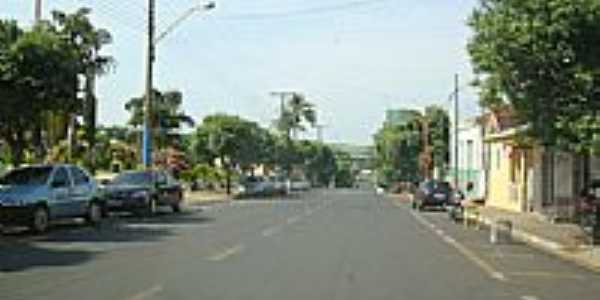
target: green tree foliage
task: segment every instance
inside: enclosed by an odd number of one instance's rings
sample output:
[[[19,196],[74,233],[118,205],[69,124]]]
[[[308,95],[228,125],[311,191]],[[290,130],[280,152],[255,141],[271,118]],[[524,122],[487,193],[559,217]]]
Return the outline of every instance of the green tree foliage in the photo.
[[[307,140],[296,143],[296,149],[298,149],[299,157],[299,161],[295,161],[304,167],[306,175],[313,185],[323,186],[327,186],[335,176],[337,169],[337,160],[334,151],[328,146],[319,142],[308,141]]]
[[[49,116],[58,116],[65,121],[71,115],[82,114],[85,102],[77,97],[82,82],[80,78],[88,73],[91,65],[98,72],[103,71],[111,59],[98,55],[99,48],[110,41],[110,35],[106,31],[96,29],[87,18],[90,10],[82,9],[73,14],[54,12],[52,20],[42,22],[30,29],[24,30],[15,22],[0,20],[0,97],[2,101],[0,108],[0,136],[10,148],[12,164],[17,165],[22,162],[26,150],[34,150],[38,161],[43,158],[44,148],[42,141],[42,132],[50,132]],[[94,57],[90,56],[89,48],[92,43],[95,47]]]
[[[420,177],[419,156],[422,150],[421,135],[419,128],[413,123],[400,126],[394,126],[386,123],[375,135],[376,163],[379,178],[388,184],[397,181],[414,181]]]
[[[85,86],[85,98],[82,105],[82,114],[84,118],[85,130],[85,140],[87,141],[89,149],[94,149],[96,145],[96,111],[97,101],[93,85],[96,76],[104,75],[114,64],[114,60],[111,56],[101,55],[102,48],[112,43],[112,36],[107,30],[100,28],[96,28],[92,23],[90,19],[91,10],[87,8],[81,8],[72,14],[68,14],[60,11],[54,11],[52,14],[56,29],[59,35],[66,39],[68,43],[73,49],[78,61],[77,72],[85,78],[84,82]],[[90,160],[94,157],[89,157],[87,162],[89,167],[93,169],[95,165]],[[90,155],[94,156],[94,151],[89,151]]]
[[[449,132],[450,122],[448,112],[443,108],[433,105],[435,106],[430,106],[425,109],[425,115],[422,121],[427,123],[427,128],[429,131],[429,135],[427,139],[430,146],[430,155],[433,167],[437,167],[441,170],[444,170],[449,160]],[[423,130],[423,126],[418,127]]]
[[[449,117],[447,111],[440,107],[435,105],[426,107],[424,115],[416,114],[413,119],[402,125],[394,125],[386,122],[380,130],[374,135],[376,155],[375,162],[378,176],[384,185],[399,181],[414,181],[423,177],[432,176],[432,170],[436,167],[442,171],[446,168],[449,157]]]
[[[289,138],[293,132],[294,136],[298,131],[302,131],[306,130],[306,125],[314,126],[316,124],[317,120],[316,112],[313,104],[308,101],[304,95],[296,93],[295,92],[286,104],[281,116],[276,122],[278,129]]]
[[[578,151],[600,150],[600,55],[600,2],[593,0],[481,0],[468,21],[474,33],[468,47],[475,69],[481,78],[476,82],[482,90],[482,98],[485,105],[493,105],[507,101],[512,105],[520,118],[530,123],[532,136],[549,145],[558,145]]]
[[[162,92],[158,90],[154,90],[153,105],[153,117],[154,127],[158,129],[158,147],[162,148],[170,146],[174,146],[181,149],[178,130],[184,125],[191,127],[195,125],[193,118],[185,113],[182,109],[183,99],[183,94],[178,91],[170,91]],[[125,105],[125,108],[130,114],[129,124],[139,129],[144,123],[144,96],[130,99]]]
[[[224,114],[214,114],[216,115],[207,116],[196,130],[196,140],[193,144],[193,152],[195,152],[197,158],[207,159],[210,164],[214,163],[214,159],[219,158],[222,167],[226,170],[227,192],[230,193],[231,181],[232,172],[237,168],[244,170],[252,169],[253,165],[264,162],[264,149],[261,144],[265,139],[265,130],[260,127],[257,123],[243,119],[237,116],[233,116]]]

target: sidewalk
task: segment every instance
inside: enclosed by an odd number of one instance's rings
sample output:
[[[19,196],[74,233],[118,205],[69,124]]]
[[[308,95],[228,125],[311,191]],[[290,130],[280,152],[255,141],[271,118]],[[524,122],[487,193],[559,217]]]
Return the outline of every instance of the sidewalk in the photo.
[[[204,191],[185,191],[185,203],[188,205],[201,205],[217,203],[231,201],[232,199],[232,195],[228,195],[224,192]]]
[[[528,214],[512,212],[490,207],[481,207],[479,211],[481,222],[487,225],[491,225],[495,220],[504,220],[512,222],[512,234],[513,238],[524,242],[534,247],[556,255],[562,258],[576,263],[582,266],[596,271],[600,271],[600,247],[594,247],[590,246],[584,232],[576,224],[553,224],[544,220],[539,216]]]
[[[413,196],[412,194],[408,193],[404,193],[396,194],[390,193],[386,195],[391,198],[392,200],[398,204],[409,204],[412,202]]]

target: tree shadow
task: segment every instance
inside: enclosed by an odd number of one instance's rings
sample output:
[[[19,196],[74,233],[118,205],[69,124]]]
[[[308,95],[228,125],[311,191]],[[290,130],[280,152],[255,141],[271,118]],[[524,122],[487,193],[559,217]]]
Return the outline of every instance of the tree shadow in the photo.
[[[0,272],[10,273],[26,271],[31,268],[44,267],[59,267],[76,265],[85,263],[93,259],[99,253],[83,250],[74,250],[52,249],[41,247],[28,243],[13,243],[9,244],[0,245]]]

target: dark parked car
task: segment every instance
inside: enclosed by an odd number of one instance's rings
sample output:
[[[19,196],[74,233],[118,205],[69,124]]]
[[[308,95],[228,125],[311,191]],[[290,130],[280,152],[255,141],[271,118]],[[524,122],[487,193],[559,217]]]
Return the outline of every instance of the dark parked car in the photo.
[[[441,181],[435,180],[428,180],[421,183],[414,196],[412,205],[413,209],[423,210],[430,207],[442,208],[453,203],[453,193],[449,183]]]
[[[78,166],[70,165],[57,164],[53,165],[41,165],[18,168],[10,171],[0,178],[0,224],[12,226],[27,226],[36,232],[43,232],[47,230],[51,220],[61,218],[70,218],[85,217],[89,223],[96,223],[100,221],[104,211],[104,203],[98,193],[98,188],[95,180],[84,170]]]
[[[126,211],[149,216],[155,214],[159,206],[168,206],[172,208],[173,212],[180,212],[183,199],[183,188],[177,180],[167,172],[162,170],[152,170],[148,171],[128,171],[119,175],[106,185],[104,192],[104,196],[106,200],[107,206],[110,211]]]

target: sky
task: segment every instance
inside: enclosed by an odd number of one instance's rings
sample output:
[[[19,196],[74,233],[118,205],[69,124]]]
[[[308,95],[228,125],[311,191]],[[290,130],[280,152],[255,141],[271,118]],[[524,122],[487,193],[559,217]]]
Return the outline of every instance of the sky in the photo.
[[[270,95],[271,91],[288,90],[302,92],[317,108],[319,123],[325,126],[324,137],[327,141],[361,144],[371,144],[372,136],[381,125],[387,109],[409,108],[418,109],[431,104],[452,108],[448,98],[453,89],[455,73],[461,76],[461,117],[470,117],[478,112],[476,91],[468,84],[474,78],[466,47],[470,32],[466,21],[477,0],[216,0],[216,9],[197,13],[179,26],[157,45],[155,86],[161,90],[178,89],[184,93],[184,110],[198,121],[208,114],[219,112],[242,115],[268,127],[279,112],[279,100]],[[52,10],[73,11],[82,6],[93,8],[92,20],[99,27],[108,29],[113,35],[114,43],[104,49],[103,53],[114,57],[118,63],[112,71],[99,79],[97,90],[99,98],[99,121],[103,124],[124,124],[129,116],[123,105],[127,100],[143,93],[146,20],[146,0],[44,0],[43,16],[48,19]],[[157,32],[162,32],[189,8],[203,2],[199,0],[157,0]],[[24,26],[32,25],[34,0],[0,0],[0,18],[18,20]],[[315,137],[315,130],[305,132],[305,137]]]

